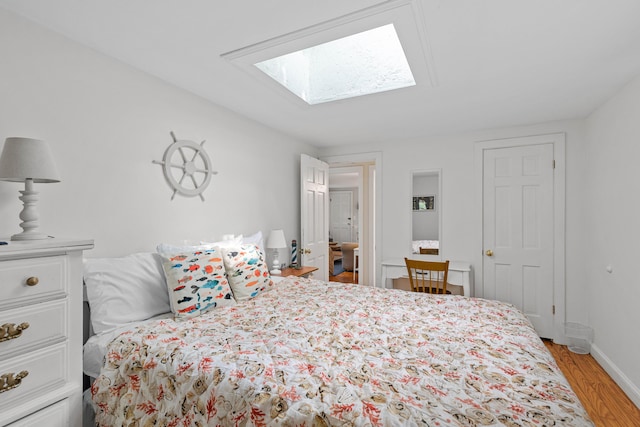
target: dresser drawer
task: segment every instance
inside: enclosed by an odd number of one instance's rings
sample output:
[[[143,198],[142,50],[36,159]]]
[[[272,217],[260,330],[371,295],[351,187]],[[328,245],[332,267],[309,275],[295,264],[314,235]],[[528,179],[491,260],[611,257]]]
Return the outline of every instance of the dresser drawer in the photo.
[[[15,309],[0,311],[0,361],[7,359],[21,353],[56,343],[65,341],[68,337],[68,299],[62,299]]]
[[[51,257],[32,258],[4,261],[0,262],[0,286],[2,297],[0,304],[0,310],[63,297],[67,294],[66,266],[67,258],[63,256],[49,256]]]
[[[23,355],[18,356],[0,362],[0,389],[6,390],[0,393],[0,414],[14,405],[20,404],[63,386],[67,380],[67,372],[66,361],[68,357],[68,343],[65,342]],[[17,384],[14,388],[7,387],[7,382]],[[22,378],[16,381],[16,377]]]
[[[59,427],[68,427],[69,423],[69,399],[64,399],[64,400],[49,406],[31,415],[10,424],[8,427],[32,427],[36,426]]]

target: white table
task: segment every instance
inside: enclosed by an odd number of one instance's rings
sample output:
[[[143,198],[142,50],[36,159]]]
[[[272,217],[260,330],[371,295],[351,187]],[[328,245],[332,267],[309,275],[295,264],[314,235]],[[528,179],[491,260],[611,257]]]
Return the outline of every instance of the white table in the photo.
[[[454,285],[462,286],[464,295],[467,296],[473,296],[471,292],[471,266],[469,262],[454,261],[450,261],[449,266],[448,278],[447,282]],[[402,277],[408,277],[407,269],[404,258],[394,258],[382,261],[382,272],[381,281],[382,287],[387,287],[387,279],[394,279]],[[416,254],[412,254],[410,259],[423,259],[429,261],[433,261],[433,256]]]

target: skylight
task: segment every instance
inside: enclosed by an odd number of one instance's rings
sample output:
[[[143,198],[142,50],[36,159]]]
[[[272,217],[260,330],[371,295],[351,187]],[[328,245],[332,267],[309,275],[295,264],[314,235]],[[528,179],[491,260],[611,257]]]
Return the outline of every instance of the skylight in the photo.
[[[416,84],[411,70],[393,24],[383,26],[301,50],[253,64],[258,68],[303,100],[311,105],[408,87]]]

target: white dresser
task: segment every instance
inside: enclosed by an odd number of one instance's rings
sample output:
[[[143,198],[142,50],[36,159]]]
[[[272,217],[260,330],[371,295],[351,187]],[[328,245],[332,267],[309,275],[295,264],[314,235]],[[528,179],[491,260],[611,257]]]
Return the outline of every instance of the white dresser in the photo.
[[[25,426],[80,427],[82,423],[82,259],[83,251],[93,247],[93,241],[55,238],[29,242],[13,242],[0,246],[0,425]]]
[[[454,285],[462,286],[464,296],[473,296],[471,291],[472,285],[471,266],[469,262],[454,261],[450,261],[449,266],[448,278],[447,282]],[[408,274],[404,258],[396,258],[386,260],[382,262],[382,268],[381,281],[382,287],[387,287],[387,279],[394,279],[402,277],[408,277]],[[413,254],[410,258],[415,259],[433,260],[433,256]]]

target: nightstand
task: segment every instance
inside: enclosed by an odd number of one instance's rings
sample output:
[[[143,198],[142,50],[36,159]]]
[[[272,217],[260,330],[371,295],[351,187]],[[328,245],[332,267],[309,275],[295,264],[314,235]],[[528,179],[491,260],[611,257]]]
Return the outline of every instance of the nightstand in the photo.
[[[304,267],[304,266],[298,269],[294,268],[282,268],[281,273],[276,276],[288,277],[289,276],[303,277],[307,278],[314,272],[318,270],[318,267]]]
[[[83,274],[82,251],[93,248],[93,241],[51,238],[46,240],[22,241],[12,241],[0,247],[0,383],[0,427],[18,420],[17,426],[43,425],[80,427],[82,423],[82,304],[83,300],[82,279]]]

